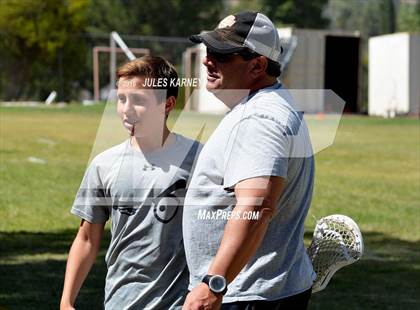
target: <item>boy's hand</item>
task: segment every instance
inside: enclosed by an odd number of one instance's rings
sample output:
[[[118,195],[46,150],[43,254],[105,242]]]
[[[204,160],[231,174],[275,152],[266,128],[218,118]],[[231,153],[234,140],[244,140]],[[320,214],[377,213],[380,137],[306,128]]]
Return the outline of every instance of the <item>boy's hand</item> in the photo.
[[[75,308],[69,304],[67,305],[60,305],[60,310],[75,310]]]

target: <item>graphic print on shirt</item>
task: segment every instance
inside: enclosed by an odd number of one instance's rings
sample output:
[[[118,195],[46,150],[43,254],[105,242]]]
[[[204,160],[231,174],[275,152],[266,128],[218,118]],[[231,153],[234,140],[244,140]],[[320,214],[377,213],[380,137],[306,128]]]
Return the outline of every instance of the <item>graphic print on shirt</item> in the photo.
[[[183,189],[185,194],[186,184],[186,180],[180,179],[170,186],[159,195],[153,200],[153,210],[155,218],[159,221],[165,224],[170,222],[174,218],[177,213],[179,208],[182,204],[181,200],[183,197],[176,196],[174,192]]]

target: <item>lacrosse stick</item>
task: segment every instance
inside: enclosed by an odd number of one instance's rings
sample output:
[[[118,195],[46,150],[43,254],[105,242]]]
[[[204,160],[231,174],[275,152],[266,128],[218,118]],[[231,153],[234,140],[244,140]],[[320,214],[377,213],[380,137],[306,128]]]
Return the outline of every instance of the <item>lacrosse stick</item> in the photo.
[[[321,291],[325,288],[336,271],[345,266],[353,263],[360,259],[363,253],[363,240],[362,235],[358,226],[351,218],[343,215],[330,215],[319,220],[316,225],[311,243],[307,250],[317,276],[313,284],[312,291],[313,293]]]

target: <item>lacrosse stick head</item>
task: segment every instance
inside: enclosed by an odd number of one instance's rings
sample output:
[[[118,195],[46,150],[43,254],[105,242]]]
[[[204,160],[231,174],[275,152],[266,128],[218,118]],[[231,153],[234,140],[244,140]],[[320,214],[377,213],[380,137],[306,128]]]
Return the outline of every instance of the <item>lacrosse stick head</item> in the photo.
[[[311,243],[307,250],[309,256],[312,262],[313,268],[317,275],[312,288],[313,293],[323,290],[328,285],[329,281],[336,271],[345,266],[353,263],[360,259],[363,253],[363,240],[362,235],[358,226],[352,219],[347,216],[338,214],[325,217],[317,221]]]

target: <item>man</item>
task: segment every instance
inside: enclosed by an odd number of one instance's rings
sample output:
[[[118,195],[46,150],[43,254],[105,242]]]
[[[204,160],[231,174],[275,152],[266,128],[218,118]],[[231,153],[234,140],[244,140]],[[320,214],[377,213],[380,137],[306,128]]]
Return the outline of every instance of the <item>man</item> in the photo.
[[[182,199],[185,194],[186,185],[196,154],[199,150],[199,143],[169,131],[165,121],[175,104],[178,91],[177,85],[169,81],[177,79],[177,74],[173,66],[161,57],[146,56],[127,63],[117,70],[118,95],[117,112],[130,136],[125,142],[109,149],[95,157],[86,172],[71,212],[82,219],[78,233],[74,241],[69,254],[61,303],[61,309],[73,309],[77,295],[97,255],[105,223],[111,217],[111,241],[105,258],[107,267],[104,305],[106,309],[170,309],[181,308],[187,291],[188,276],[182,239],[181,225],[182,215]],[[157,89],[148,88],[144,85],[157,85],[159,81],[166,81]]]
[[[184,243],[190,275],[189,293],[182,309],[246,309],[306,309],[311,293],[311,288],[315,275],[303,243],[304,223],[311,200],[314,180],[314,161],[307,128],[299,112],[293,106],[287,93],[277,81],[280,71],[280,55],[282,50],[277,30],[269,19],[261,13],[246,12],[226,17],[215,30],[190,37],[193,42],[206,44],[207,54],[203,62],[207,69],[207,89],[224,102],[231,110],[223,119],[200,153],[186,197],[183,220]]]

